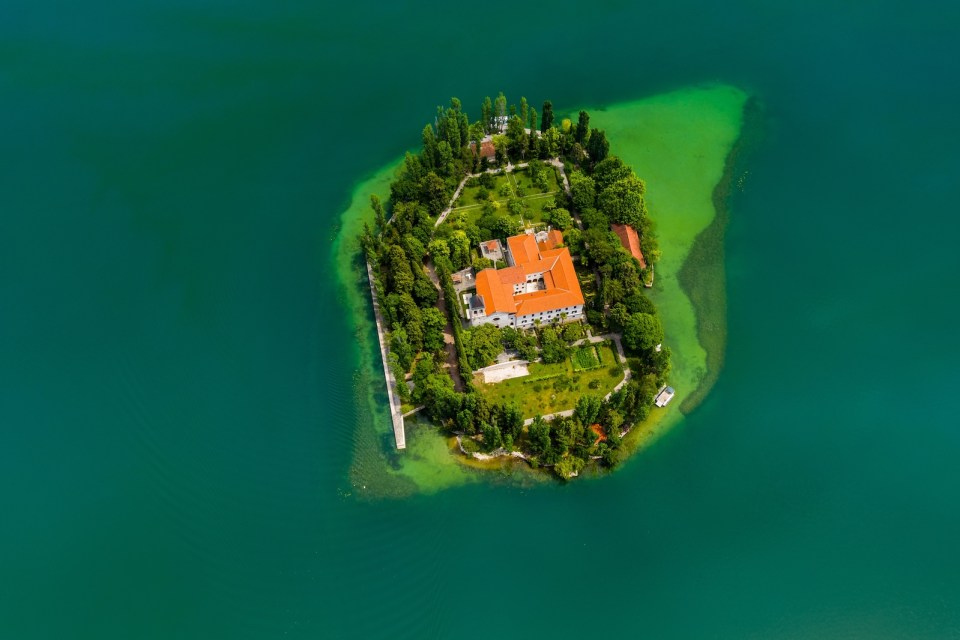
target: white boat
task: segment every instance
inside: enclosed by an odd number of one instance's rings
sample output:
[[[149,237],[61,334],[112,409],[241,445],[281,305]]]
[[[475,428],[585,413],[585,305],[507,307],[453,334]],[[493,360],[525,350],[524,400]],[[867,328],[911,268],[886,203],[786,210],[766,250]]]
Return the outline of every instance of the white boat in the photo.
[[[663,386],[655,397],[655,405],[659,407],[665,407],[673,398],[675,394],[675,390],[671,387]]]

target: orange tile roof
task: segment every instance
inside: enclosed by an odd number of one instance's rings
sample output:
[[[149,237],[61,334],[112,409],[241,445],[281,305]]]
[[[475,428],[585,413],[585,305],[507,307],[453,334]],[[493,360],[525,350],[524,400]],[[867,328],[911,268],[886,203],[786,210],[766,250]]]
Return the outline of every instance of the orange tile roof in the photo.
[[[590,426],[591,430],[598,436],[594,443],[595,445],[602,441],[608,440],[602,427],[598,422]]]
[[[563,238],[562,234],[559,230],[553,229],[548,234],[547,238],[544,242],[538,243],[538,246],[541,251],[553,249],[557,247],[563,243]]]
[[[488,316],[497,313],[515,313],[516,307],[512,294],[512,287],[505,286],[500,280],[497,270],[493,269],[483,269],[476,277],[477,294],[483,298],[485,305],[485,312]]]
[[[646,263],[640,247],[639,237],[636,231],[632,226],[621,224],[612,224],[611,229],[619,238],[622,246],[638,260],[642,268],[646,268]]]
[[[539,251],[535,239],[533,235],[523,234],[507,238],[507,243],[515,264],[521,264],[536,261],[539,257]]]
[[[524,283],[526,280],[526,274],[522,266],[514,266],[498,270],[497,273],[502,283],[511,285]]]
[[[491,159],[495,158],[496,153],[496,149],[492,139],[490,140],[485,140],[481,141],[480,150],[480,157]],[[472,140],[469,145],[471,150],[476,150],[476,143]]]
[[[484,298],[486,315],[502,312],[524,315],[551,311],[584,304],[584,300],[568,248],[538,250],[532,235],[511,236],[507,241],[517,266],[499,270],[491,269],[482,270],[476,277],[477,293]],[[525,282],[527,274],[542,273],[545,289],[513,296],[513,285]],[[562,234],[556,231],[559,240],[562,244]]]

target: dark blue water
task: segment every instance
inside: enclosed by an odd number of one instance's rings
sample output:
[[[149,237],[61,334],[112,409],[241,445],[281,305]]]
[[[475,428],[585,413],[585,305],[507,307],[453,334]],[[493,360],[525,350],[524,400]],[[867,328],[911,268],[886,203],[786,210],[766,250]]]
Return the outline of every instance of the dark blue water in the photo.
[[[960,483],[957,476],[957,272],[959,12],[950,3],[796,4],[673,2],[478,6],[353,3],[14,3],[0,6],[0,544],[0,636],[12,638],[417,638],[639,636],[655,638],[960,638]],[[749,178],[732,200],[727,249],[729,338],[726,367],[710,397],[683,426],[604,480],[530,489],[480,485],[401,500],[365,502],[347,493],[356,431],[354,323],[340,303],[329,249],[352,184],[415,144],[435,105],[457,94],[473,114],[487,93],[554,101],[558,107],[611,103],[714,79],[738,84],[765,104],[764,141],[748,160]]]

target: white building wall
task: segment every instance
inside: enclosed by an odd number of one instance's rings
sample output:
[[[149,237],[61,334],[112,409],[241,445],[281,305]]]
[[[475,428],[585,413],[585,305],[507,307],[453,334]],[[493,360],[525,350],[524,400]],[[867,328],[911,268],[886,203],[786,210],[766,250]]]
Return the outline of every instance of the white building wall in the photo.
[[[496,313],[488,316],[486,315],[472,318],[471,326],[480,326],[484,324],[493,324],[498,327],[514,326],[514,314],[502,313]]]
[[[548,311],[520,316],[516,317],[516,326],[522,328],[527,328],[536,326],[536,320],[539,320],[541,324],[547,324],[560,317],[565,313],[566,315],[564,321],[574,321],[583,318],[583,305],[576,305]]]

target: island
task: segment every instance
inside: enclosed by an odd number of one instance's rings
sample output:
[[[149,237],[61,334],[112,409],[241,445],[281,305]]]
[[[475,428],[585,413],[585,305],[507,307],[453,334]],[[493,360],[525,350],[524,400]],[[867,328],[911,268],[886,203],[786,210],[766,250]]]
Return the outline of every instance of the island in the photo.
[[[589,467],[612,468],[621,460],[623,438],[652,412],[665,408],[678,392],[669,383],[671,360],[658,310],[645,291],[653,286],[660,250],[645,200],[645,183],[628,164],[613,153],[605,130],[591,127],[589,111],[555,121],[551,101],[544,101],[540,113],[523,98],[514,106],[501,94],[483,101],[480,119],[471,123],[456,97],[422,131],[422,151],[406,154],[389,187],[389,200],[370,195],[373,222],[365,223],[359,240],[364,252],[397,449],[406,447],[404,418],[418,413],[456,439],[459,454],[474,461],[512,457],[568,480]]]

